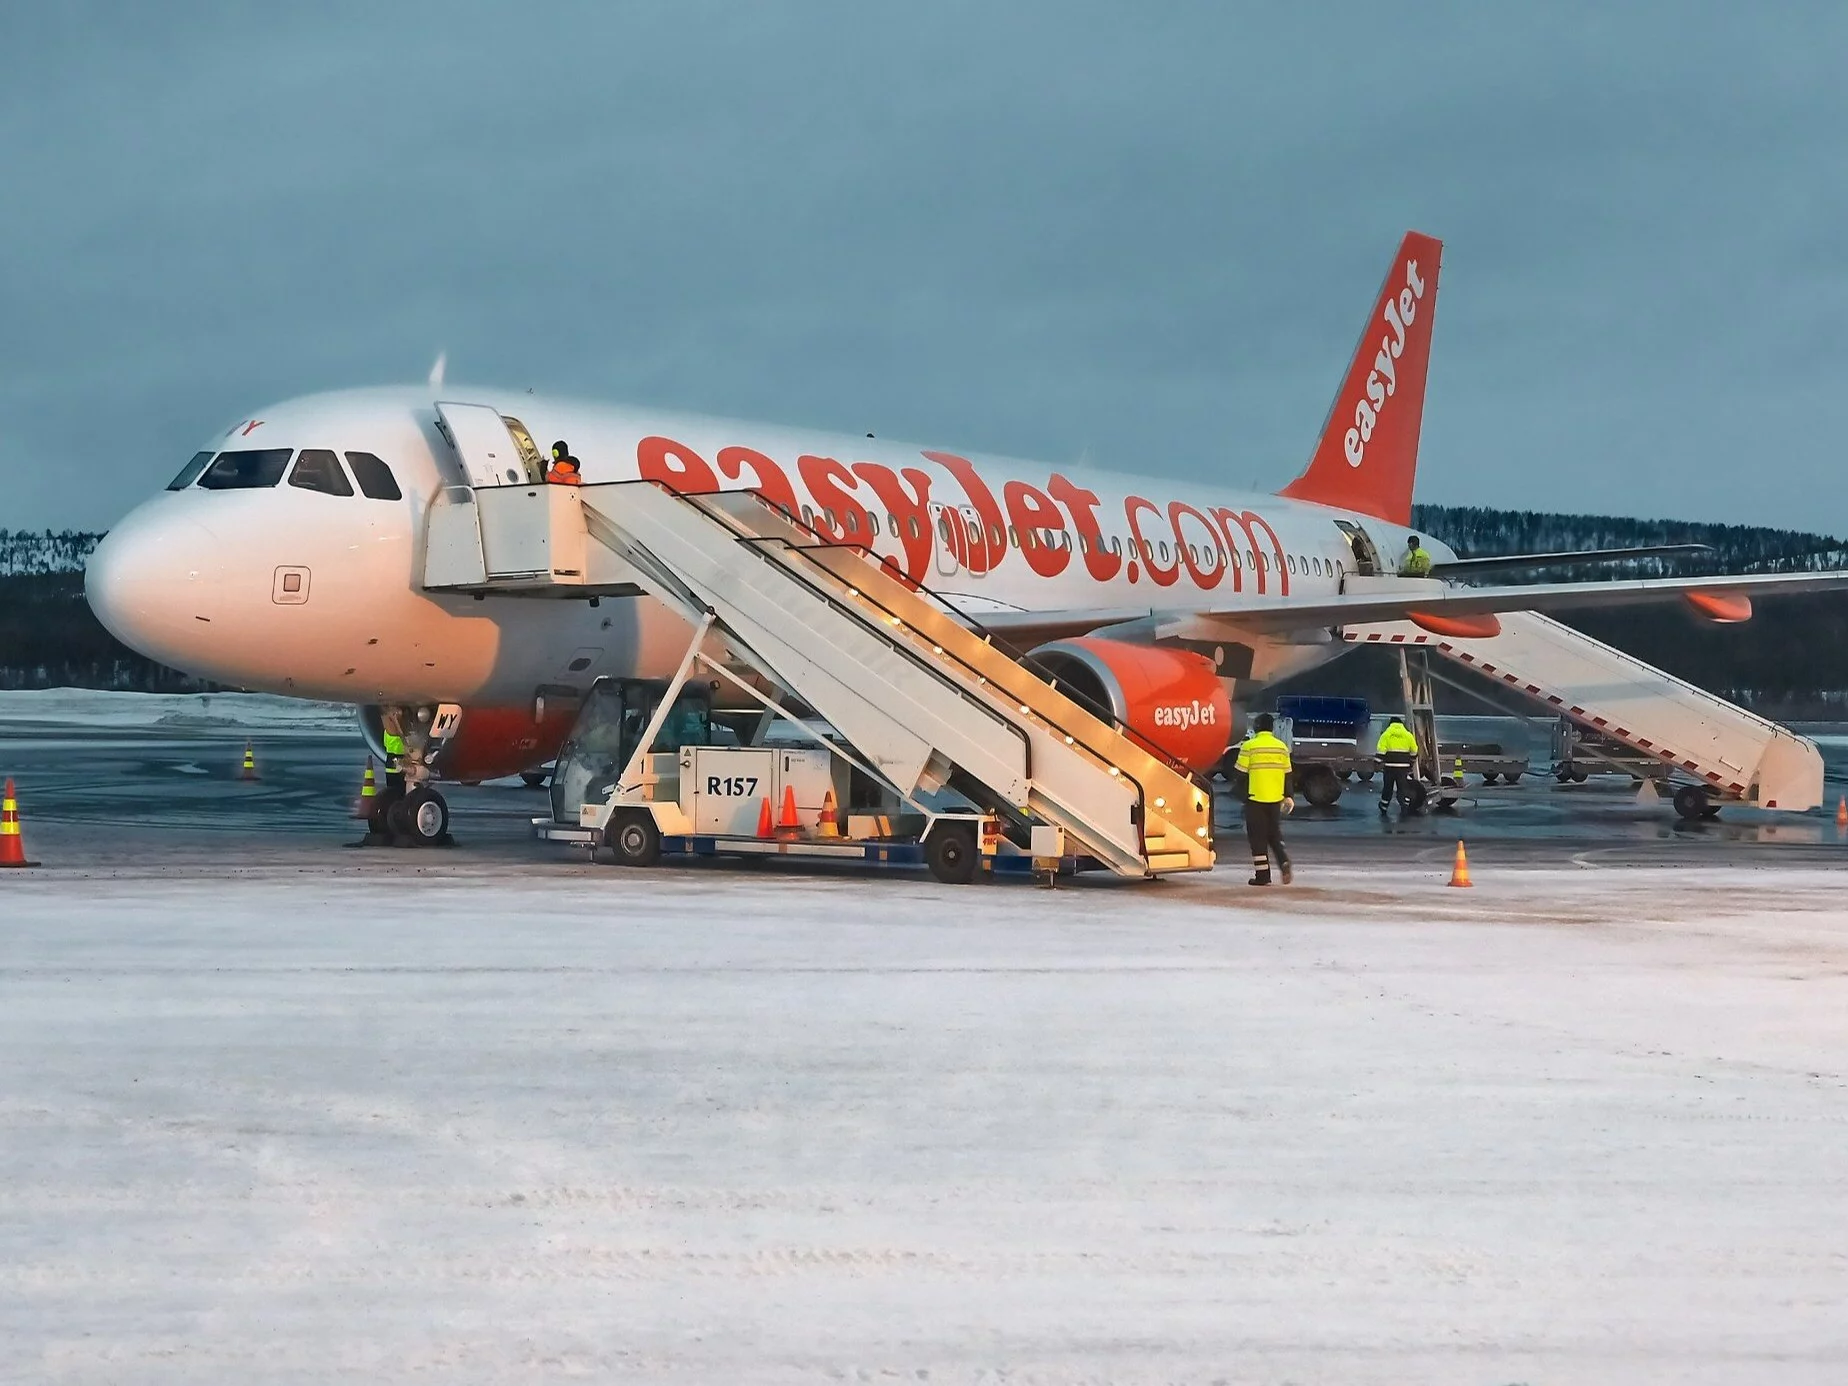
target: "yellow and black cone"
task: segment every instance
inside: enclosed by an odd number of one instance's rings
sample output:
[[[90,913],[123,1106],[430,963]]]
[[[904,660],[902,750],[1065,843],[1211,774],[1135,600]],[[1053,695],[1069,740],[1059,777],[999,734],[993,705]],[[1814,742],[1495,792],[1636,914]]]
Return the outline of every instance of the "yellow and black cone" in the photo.
[[[243,756],[242,766],[239,775],[239,779],[245,781],[256,781],[260,779],[256,766],[253,747],[251,743],[247,742]]]
[[[368,755],[360,791],[352,814],[356,819],[366,820],[370,819],[378,792],[375,773],[374,757]]]

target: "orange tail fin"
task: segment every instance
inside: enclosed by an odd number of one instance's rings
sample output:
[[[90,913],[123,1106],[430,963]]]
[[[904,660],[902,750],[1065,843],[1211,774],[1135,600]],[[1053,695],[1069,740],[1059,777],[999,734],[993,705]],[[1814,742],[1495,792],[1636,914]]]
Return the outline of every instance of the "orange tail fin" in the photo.
[[[1408,231],[1393,262],[1306,470],[1280,493],[1285,497],[1361,513],[1398,524],[1409,524],[1442,248],[1440,240]]]

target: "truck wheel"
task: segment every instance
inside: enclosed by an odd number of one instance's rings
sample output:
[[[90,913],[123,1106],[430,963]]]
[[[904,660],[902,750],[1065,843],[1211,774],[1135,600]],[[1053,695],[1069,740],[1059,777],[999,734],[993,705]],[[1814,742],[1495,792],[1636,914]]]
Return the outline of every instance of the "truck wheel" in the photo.
[[[644,811],[633,810],[619,817],[606,831],[607,844],[613,853],[617,865],[636,868],[652,867],[659,863],[661,850],[659,829],[652,815]]]
[[[549,770],[522,771],[520,777],[524,786],[529,789],[538,789],[544,787],[550,774]]]
[[[974,878],[977,862],[975,839],[973,829],[965,825],[940,823],[932,831],[925,845],[927,865],[935,879],[946,884],[969,884]]]
[[[1342,786],[1338,777],[1326,767],[1311,766],[1303,771],[1301,790],[1307,802],[1316,807],[1327,807],[1338,803],[1342,793]]]
[[[1708,815],[1711,806],[1705,789],[1695,785],[1685,785],[1676,790],[1673,799],[1673,806],[1678,816],[1687,821],[1697,821]]]
[[[1589,771],[1579,766],[1575,765],[1570,767],[1567,773],[1571,782],[1577,784],[1585,783],[1589,776]]]

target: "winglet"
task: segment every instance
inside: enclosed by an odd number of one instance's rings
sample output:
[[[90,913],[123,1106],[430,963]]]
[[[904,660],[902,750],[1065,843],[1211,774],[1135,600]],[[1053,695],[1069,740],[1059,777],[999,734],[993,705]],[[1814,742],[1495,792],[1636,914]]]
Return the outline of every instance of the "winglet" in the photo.
[[[1398,524],[1409,524],[1442,248],[1439,239],[1408,231],[1391,266],[1306,470],[1279,493],[1285,497],[1360,513]]]
[[[443,387],[446,370],[446,351],[439,353],[431,369],[428,379],[429,386],[434,389],[439,389]]]

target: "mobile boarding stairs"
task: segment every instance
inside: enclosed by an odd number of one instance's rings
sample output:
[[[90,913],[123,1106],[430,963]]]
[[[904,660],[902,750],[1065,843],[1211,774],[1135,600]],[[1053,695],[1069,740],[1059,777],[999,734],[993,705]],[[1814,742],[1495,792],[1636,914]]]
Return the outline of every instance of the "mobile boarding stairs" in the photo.
[[[1017,824],[1056,827],[1080,853],[1120,876],[1139,878],[1213,867],[1211,792],[1160,753],[1075,702],[952,614],[943,603],[854,548],[831,544],[753,493],[681,494],[649,480],[578,486],[514,484],[446,487],[428,513],[424,581],[428,590],[570,598],[647,593],[679,613],[696,631],[676,684],[698,663],[752,692],[727,666],[746,664],[835,730],[869,770],[909,803],[946,787]],[[644,772],[645,740],[611,795],[632,791]]]

